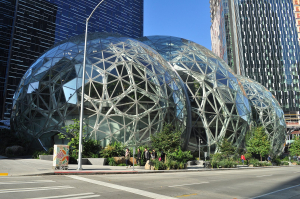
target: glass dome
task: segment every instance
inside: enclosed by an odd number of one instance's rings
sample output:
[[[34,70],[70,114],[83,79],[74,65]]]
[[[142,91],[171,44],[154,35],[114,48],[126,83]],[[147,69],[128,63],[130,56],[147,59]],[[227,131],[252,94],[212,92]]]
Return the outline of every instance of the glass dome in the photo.
[[[272,150],[273,154],[278,154],[282,152],[282,146],[284,145],[286,136],[286,125],[284,117],[284,113],[279,104],[273,95],[263,86],[259,83],[253,80],[251,80],[242,76],[238,76],[238,78],[242,84],[247,95],[249,100],[250,100],[252,105],[255,110],[253,110],[253,120],[256,124],[264,126],[267,133],[271,142]]]
[[[201,146],[206,147],[212,152],[216,149],[217,143],[224,137],[229,139],[237,147],[242,147],[245,134],[251,121],[251,110],[250,103],[244,90],[241,84],[227,64],[213,53],[202,46],[186,39],[168,36],[150,36],[140,38],[139,40],[151,47],[159,53],[172,65],[182,79],[186,86],[191,103],[192,115],[192,130],[189,145],[190,148],[197,148],[200,137],[204,142]]]
[[[182,132],[183,145],[187,147],[187,142],[190,135],[186,130],[187,117],[186,100],[179,78],[165,60],[155,51],[139,41],[118,35],[99,33],[93,33],[88,35],[84,101],[84,120],[86,136],[99,141],[103,147],[112,141],[119,141],[127,145],[135,145],[144,144],[150,141],[150,135],[160,131],[164,122],[174,123]],[[44,148],[52,147],[56,139],[55,135],[59,132],[65,133],[64,126],[72,123],[72,119],[79,118],[82,80],[82,71],[84,40],[84,35],[79,35],[54,46],[34,62],[22,79],[15,95],[11,120],[15,130],[37,139]]]

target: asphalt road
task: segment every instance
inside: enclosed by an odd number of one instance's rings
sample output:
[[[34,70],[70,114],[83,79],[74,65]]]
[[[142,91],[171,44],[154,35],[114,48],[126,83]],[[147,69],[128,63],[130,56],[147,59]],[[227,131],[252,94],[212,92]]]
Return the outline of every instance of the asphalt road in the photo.
[[[78,199],[87,198],[120,199],[132,199],[155,198],[163,199],[174,198],[201,198],[218,199],[222,198],[239,199],[245,198],[280,199],[300,199],[300,167],[296,166],[294,167],[266,168],[256,169],[226,170],[211,171],[189,172],[139,174],[101,175],[61,175],[57,176],[51,175],[39,176],[7,177],[0,177],[0,199],[32,198],[36,199],[67,198]]]

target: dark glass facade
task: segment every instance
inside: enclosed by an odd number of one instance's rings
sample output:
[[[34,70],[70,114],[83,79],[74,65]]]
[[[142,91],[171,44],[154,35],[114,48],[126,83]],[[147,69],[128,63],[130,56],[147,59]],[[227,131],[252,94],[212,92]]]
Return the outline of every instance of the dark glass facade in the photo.
[[[299,80],[299,75],[300,47],[298,43],[298,39],[295,16],[293,11],[294,9],[292,0],[215,0],[210,2],[215,9],[221,5],[215,2],[221,2],[228,1],[229,14],[230,20],[230,27],[225,33],[226,35],[231,34],[231,47],[233,54],[233,64],[237,73],[257,81],[267,87],[277,99],[285,112],[299,111],[300,105]]]
[[[28,68],[39,55],[54,44],[64,40],[72,36],[84,33],[85,29],[85,20],[95,7],[100,1],[96,0],[83,1],[81,0],[42,0],[38,1],[34,0],[14,0],[9,1],[1,1],[0,12],[4,16],[4,20],[0,21],[1,31],[1,42],[6,44],[1,47],[1,58],[0,89],[0,104],[1,119],[9,119],[10,117],[12,102],[14,93],[22,77]],[[96,11],[91,19],[89,23],[89,32],[112,32],[121,34],[135,38],[143,36],[143,1],[133,0],[118,1],[104,1]]]

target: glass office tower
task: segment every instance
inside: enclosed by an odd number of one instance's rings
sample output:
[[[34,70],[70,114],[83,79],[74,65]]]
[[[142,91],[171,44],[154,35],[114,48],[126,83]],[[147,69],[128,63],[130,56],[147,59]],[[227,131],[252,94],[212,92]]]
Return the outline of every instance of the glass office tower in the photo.
[[[299,80],[300,47],[298,43],[298,36],[296,26],[296,21],[294,11],[293,0],[211,0],[212,25],[217,18],[218,12],[222,11],[221,6],[228,6],[229,27],[223,31],[219,31],[221,35],[212,37],[212,43],[215,43],[222,38],[226,38],[227,49],[232,49],[233,55],[233,65],[231,65],[237,73],[257,81],[268,88],[277,99],[285,112],[299,111],[300,105]],[[222,29],[222,25],[218,26],[211,26],[211,32],[218,32],[214,29]],[[216,52],[217,47],[213,47],[213,51]],[[221,34],[227,35],[225,37]]]
[[[56,43],[64,40],[72,36],[84,33],[85,29],[85,20],[99,2],[99,0],[91,0],[87,1],[79,0],[17,0],[6,0],[0,2],[0,14],[4,17],[0,21],[0,38],[1,44],[0,51],[0,60],[1,64],[0,75],[0,119],[9,119],[11,111],[12,101],[15,90],[19,83],[21,78],[36,58],[47,49]],[[117,33],[134,38],[143,36],[143,1],[129,0],[121,1],[104,1],[94,14],[89,23],[89,32],[110,32]]]

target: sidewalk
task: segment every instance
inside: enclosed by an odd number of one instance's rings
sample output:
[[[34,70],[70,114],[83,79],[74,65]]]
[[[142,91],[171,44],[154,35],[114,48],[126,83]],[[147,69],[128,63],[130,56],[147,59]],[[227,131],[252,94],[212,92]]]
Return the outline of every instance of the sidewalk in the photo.
[[[246,167],[242,165],[238,165],[238,168],[216,169],[209,169],[197,166],[198,165],[188,167],[187,169],[175,170],[145,170],[144,167],[135,166],[133,171],[133,167],[117,166],[110,166],[88,165],[82,165],[83,170],[77,170],[78,166],[77,164],[70,164],[68,170],[52,170],[52,161],[43,160],[37,159],[0,159],[0,173],[4,174],[7,176],[17,176],[40,175],[82,175],[105,174],[124,174],[153,173],[158,173],[181,172],[209,171],[225,170],[248,169],[269,168],[271,167]]]

